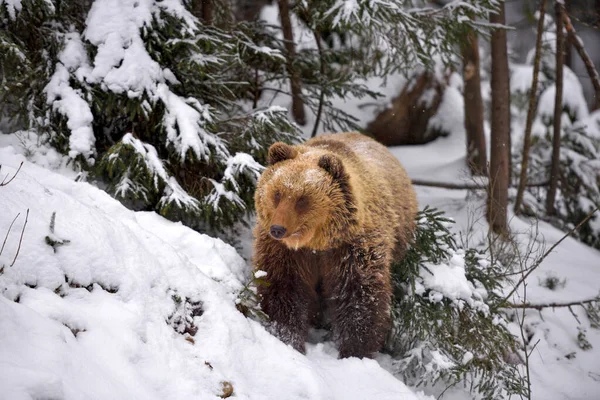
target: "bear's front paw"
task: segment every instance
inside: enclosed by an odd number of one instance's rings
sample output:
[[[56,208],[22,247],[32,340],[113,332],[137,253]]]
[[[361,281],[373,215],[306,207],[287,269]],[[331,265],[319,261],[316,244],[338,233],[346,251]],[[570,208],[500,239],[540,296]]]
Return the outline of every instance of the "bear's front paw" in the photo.
[[[344,342],[339,345],[339,359],[351,357],[364,358],[373,358],[373,353],[377,350],[370,351],[367,349],[365,349],[365,345],[362,343],[356,343]]]
[[[296,350],[303,354],[307,353],[306,352],[306,335],[304,335],[300,332],[296,328],[292,326],[288,326],[277,322],[274,322],[270,330],[272,334],[273,334],[286,344],[292,346]]]

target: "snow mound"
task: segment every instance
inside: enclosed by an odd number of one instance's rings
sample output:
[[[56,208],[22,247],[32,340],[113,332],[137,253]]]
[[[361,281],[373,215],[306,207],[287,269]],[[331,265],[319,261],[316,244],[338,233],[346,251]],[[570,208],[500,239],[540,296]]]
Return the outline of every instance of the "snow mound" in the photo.
[[[0,229],[5,233],[19,212],[0,258],[4,271],[0,276],[0,397],[18,400],[42,398],[71,399],[161,399],[216,398],[222,393],[224,381],[231,383],[237,399],[424,399],[423,394],[415,394],[372,360],[347,359],[337,361],[337,351],[329,344],[309,345],[307,357],[300,354],[271,335],[257,322],[245,318],[235,307],[235,299],[249,272],[242,258],[227,244],[164,219],[153,213],[136,213],[128,210],[105,193],[89,184],[72,180],[28,162],[11,146],[0,148],[0,179],[8,174],[12,176],[23,160],[24,165],[14,180],[0,189]],[[172,322],[187,301],[201,310],[182,316],[196,331],[193,337],[177,333]],[[29,213],[19,254],[13,266],[9,266],[17,250],[27,209]],[[47,236],[55,243],[62,240],[65,244],[52,247],[46,241]],[[53,212],[55,216],[54,231],[49,230]]]

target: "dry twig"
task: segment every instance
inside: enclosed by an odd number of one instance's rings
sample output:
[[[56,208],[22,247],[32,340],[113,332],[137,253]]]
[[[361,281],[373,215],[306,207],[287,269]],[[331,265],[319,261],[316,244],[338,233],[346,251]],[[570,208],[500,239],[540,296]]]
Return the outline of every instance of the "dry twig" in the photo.
[[[0,187],[8,185],[9,183],[13,181],[18,174],[21,169],[23,162],[21,162],[17,170],[13,176],[7,181],[8,175],[4,178],[0,184]],[[0,167],[1,169],[1,164]]]
[[[428,181],[423,180],[413,179],[411,184],[418,186],[434,187],[447,189],[458,190],[487,190],[489,186],[482,184],[459,184],[442,182]],[[540,183],[534,183],[526,185],[528,187],[540,187],[547,186],[549,182],[542,182]]]
[[[20,213],[18,213],[11,223],[8,230],[3,242],[2,246],[0,249],[0,255],[1,255],[3,251],[7,240],[13,225],[16,220],[20,215]]]
[[[25,221],[24,223],[20,237],[19,244],[17,250],[17,251],[11,264],[10,265],[11,268],[15,263],[19,254],[22,242],[25,229],[26,226],[28,221],[29,209],[27,209]]]
[[[589,55],[585,49],[581,39],[577,34],[567,13],[563,12],[562,14],[565,27],[567,31],[569,41],[570,41],[577,51],[585,66],[594,88],[596,100],[595,103],[595,109],[600,109],[600,77]]]
[[[597,207],[589,213],[580,223],[564,235],[545,252],[527,271],[519,281],[509,293],[501,302],[502,305],[510,303],[507,300],[514,294],[521,284],[523,284],[530,274],[539,267],[546,257],[564,240],[571,235],[593,216],[600,208],[600,207]]]
[[[592,303],[600,301],[600,297],[595,297],[593,298],[579,301],[575,301],[563,303],[555,303],[557,302],[535,304],[527,302],[521,303],[507,303],[503,306],[507,308],[520,309],[534,309],[540,311],[545,308],[569,308],[573,306],[579,305],[583,306],[583,305]]]

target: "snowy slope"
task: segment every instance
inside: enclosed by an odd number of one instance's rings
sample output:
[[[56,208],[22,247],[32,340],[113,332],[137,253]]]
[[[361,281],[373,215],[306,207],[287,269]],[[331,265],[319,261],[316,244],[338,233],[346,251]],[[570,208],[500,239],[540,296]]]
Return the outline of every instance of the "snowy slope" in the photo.
[[[160,399],[215,398],[222,393],[222,382],[231,382],[236,399],[422,399],[372,360],[337,360],[337,351],[329,344],[310,345],[307,356],[301,355],[272,336],[257,322],[247,319],[235,308],[236,295],[249,273],[247,265],[233,248],[220,241],[167,221],[154,213],[134,213],[91,184],[81,183],[26,161],[15,146],[0,147],[1,177],[15,172],[21,161],[25,161],[22,169],[10,184],[0,188],[0,229],[3,235],[19,212],[0,259],[6,265],[0,283],[0,398],[13,400],[28,399]],[[178,308],[173,296],[201,303],[203,314],[192,319],[197,331],[191,344],[167,322]],[[54,251],[46,242],[52,212],[56,212],[54,239],[66,239],[71,241]],[[14,266],[8,267],[15,255],[27,208],[29,214],[19,255]],[[62,164],[55,159],[46,166]]]

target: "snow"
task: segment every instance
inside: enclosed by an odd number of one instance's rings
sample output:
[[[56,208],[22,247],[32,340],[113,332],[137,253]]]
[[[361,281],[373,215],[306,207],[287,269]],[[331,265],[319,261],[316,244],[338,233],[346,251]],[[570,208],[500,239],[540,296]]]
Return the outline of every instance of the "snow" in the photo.
[[[237,183],[236,176],[246,173],[256,182],[257,182],[264,167],[257,162],[250,154],[239,152],[235,155],[227,160],[227,167],[223,174],[223,180],[231,183],[237,191],[239,188]]]
[[[59,54],[55,71],[45,89],[48,104],[52,105],[53,109],[67,117],[67,126],[71,132],[69,139],[69,157],[74,158],[81,154],[87,159],[91,158],[95,151],[94,145],[95,139],[92,127],[93,117],[89,104],[82,96],[81,90],[75,89],[70,85],[70,71],[77,71],[77,75],[82,76],[89,67],[87,56],[79,36],[75,31],[65,35],[65,47]],[[94,160],[89,160],[92,165]]]
[[[258,270],[254,272],[254,277],[257,278],[262,278],[267,276],[269,274],[265,271],[261,270]]]
[[[0,227],[6,229],[16,215],[21,212],[9,236],[1,259],[3,264],[15,255],[26,209],[30,212],[19,255],[13,267],[5,266],[0,278],[0,387],[3,398],[18,399],[50,398],[73,399],[158,399],[213,398],[221,394],[222,382],[231,382],[236,399],[431,399],[420,393],[416,394],[372,360],[337,360],[337,351],[330,343],[309,344],[306,357],[271,336],[259,322],[245,318],[235,307],[237,294],[249,277],[250,269],[231,246],[149,212],[132,212],[100,190],[85,182],[78,182],[28,161],[19,153],[23,150],[7,144],[3,137],[0,143],[2,174],[13,174],[22,160],[25,164],[14,181],[0,189],[3,211],[0,215]],[[189,341],[166,322],[178,310],[173,296],[201,303],[202,314],[191,319],[198,330]],[[49,223],[53,211],[56,215],[54,236],[71,241],[55,251],[43,241],[50,234]]]
[[[451,258],[447,264],[441,264],[425,263],[420,273],[423,278],[425,286],[452,300],[460,299],[470,301],[473,291],[473,287],[466,278],[465,273],[465,267],[464,254],[453,254]]]
[[[564,67],[564,87],[562,97],[563,107],[568,109],[573,115],[575,119],[582,119],[588,117],[588,111],[586,102],[583,94],[583,90],[577,77],[568,67]],[[543,118],[552,118],[554,111],[554,105],[555,99],[556,87],[553,83],[540,96],[538,104],[538,113]]]
[[[163,68],[148,52],[141,35],[142,30],[149,27],[153,21],[161,23],[161,12],[183,18],[189,32],[193,32],[195,19],[178,0],[163,1],[147,0],[98,0],[93,3],[87,17],[85,29],[82,33],[70,32],[64,36],[64,47],[60,54],[53,76],[46,88],[47,100],[54,110],[66,116],[68,128],[71,132],[69,140],[70,151],[69,155],[73,158],[80,155],[90,159],[94,152],[94,138],[92,128],[93,117],[88,100],[79,89],[72,87],[70,81],[72,75],[81,86],[100,84],[103,89],[118,95],[124,94],[131,98],[146,97],[150,103],[162,102],[166,107],[163,125],[167,133],[167,141],[183,161],[190,150],[199,159],[206,160],[213,156],[225,160],[229,155],[224,144],[218,136],[205,130],[205,125],[212,122],[212,109],[195,99],[182,97],[174,93],[168,85],[179,82],[171,70]],[[96,52],[92,60],[88,60],[86,46],[95,48]]]
[[[4,6],[7,10],[10,18],[14,20],[16,17],[17,13],[21,11],[22,7],[21,0],[0,0],[0,7]]]
[[[198,201],[187,193],[172,176],[169,176],[161,159],[160,159],[156,150],[152,145],[145,143],[134,137],[131,133],[126,133],[120,141],[125,145],[131,146],[140,157],[142,157],[143,161],[153,178],[155,188],[158,189],[159,182],[165,185],[163,196],[160,201],[161,206],[173,202],[195,209],[199,208]],[[118,186],[116,193],[124,197],[126,193],[130,190],[131,181],[125,176]]]
[[[204,160],[208,160],[211,154],[211,147],[215,150],[216,154],[221,157],[226,158],[228,154],[227,150],[224,144],[217,136],[209,134],[203,127],[212,121],[209,106],[201,105],[198,100],[191,98],[184,99],[170,91],[166,84],[159,84],[157,88],[158,95],[167,107],[163,123],[166,128],[167,134],[167,141],[176,148],[180,158],[184,160],[188,151],[193,151],[198,158]]]
[[[141,398],[148,399],[214,398],[221,393],[223,381],[232,383],[235,399],[436,399],[446,387],[409,388],[386,371],[393,371],[390,356],[378,355],[375,360],[339,359],[333,343],[309,343],[304,357],[272,336],[257,322],[244,318],[235,307],[238,292],[251,277],[250,268],[231,246],[149,212],[131,212],[97,188],[83,182],[73,182],[82,176],[68,165],[69,159],[37,141],[32,133],[22,132],[17,136],[0,135],[1,179],[25,161],[23,168],[11,185],[0,187],[0,230],[5,230],[20,212],[0,260],[0,266],[12,263],[27,208],[30,214],[18,260],[0,275],[0,396],[12,399],[56,398],[69,399]],[[162,9],[191,21],[178,0],[97,0],[83,33],[69,32],[48,92],[56,101],[52,107],[67,116],[72,135],[71,155],[94,156],[88,129],[93,121],[80,92],[68,84],[71,74],[82,84],[99,82],[115,93],[148,97],[148,101],[162,101],[170,106],[164,125],[177,152],[205,156],[220,144],[205,137],[204,123],[210,119],[210,108],[173,94],[167,85],[177,79],[170,70],[163,70],[140,46],[140,32]],[[581,307],[572,307],[580,326],[568,309],[527,310],[525,314],[530,346],[537,343],[530,360],[533,398],[593,399],[600,389],[600,332],[592,327]],[[450,134],[427,145],[391,148],[412,178],[455,183],[471,182],[466,166],[461,77],[454,73],[433,123]],[[526,300],[533,303],[562,302],[591,298],[598,294],[600,278],[600,253],[568,237],[528,278]],[[470,244],[486,242],[485,204],[483,196],[458,190],[416,187],[420,204],[444,209],[457,223],[454,228]],[[484,296],[465,279],[460,252],[446,265],[431,266],[418,284],[434,290],[432,301],[447,297],[461,302]],[[331,100],[365,126],[399,94],[407,79],[397,74],[360,82],[385,95],[376,101],[352,98]],[[532,245],[539,254],[564,235],[544,222],[510,217],[510,226],[520,243]],[[591,136],[600,137],[600,111],[587,114],[575,76],[565,67],[565,102]],[[165,322],[178,311],[173,295],[201,302],[203,314],[192,319],[198,330],[191,343]],[[122,139],[144,156],[152,171],[167,182],[167,196],[180,197],[176,180],[167,177],[155,150],[129,135]],[[226,179],[215,184],[215,202],[222,196],[235,200],[225,186],[229,177],[242,172],[255,177],[261,169],[241,152],[227,162]],[[531,65],[512,66],[511,91],[526,93],[531,85]],[[547,88],[538,108],[548,116],[553,113],[554,88]],[[446,391],[443,398],[461,400],[473,398],[460,384]],[[299,48],[314,46],[314,39],[304,30],[294,29]],[[21,0],[0,0],[12,18],[21,8]],[[549,275],[565,281],[553,291],[541,285]],[[576,344],[580,328],[594,349],[584,351]],[[54,250],[43,241],[50,236],[71,242]],[[336,3],[353,19],[357,0]],[[429,354],[431,365],[447,365],[449,361],[436,352]],[[83,43],[99,47],[93,60],[88,60]],[[544,134],[545,128],[539,117],[534,123],[534,134]],[[247,232],[244,257],[250,258],[251,239]],[[57,215],[54,235],[48,226],[53,212]],[[512,121],[516,139],[522,131],[519,121]],[[474,355],[466,351],[461,363],[470,363]],[[515,301],[525,300],[522,288],[513,296]],[[553,46],[555,34],[549,31],[544,38]],[[517,324],[509,322],[509,329],[520,336]],[[273,103],[286,105],[285,96],[278,96]],[[274,16],[275,4],[262,10]],[[265,271],[255,271],[254,278],[265,278]],[[426,349],[415,349],[415,357],[422,357]],[[312,130],[311,115],[304,134]],[[277,104],[270,111],[282,112]]]

